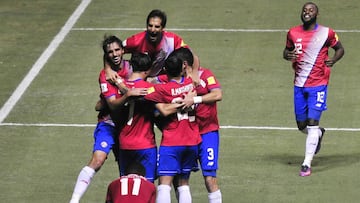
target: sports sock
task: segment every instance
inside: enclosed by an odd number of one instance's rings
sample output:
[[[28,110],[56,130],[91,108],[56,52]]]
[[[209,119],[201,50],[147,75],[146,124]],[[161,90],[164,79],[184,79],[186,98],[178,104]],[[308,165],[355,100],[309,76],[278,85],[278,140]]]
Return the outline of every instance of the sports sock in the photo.
[[[167,185],[162,184],[157,186],[157,194],[156,203],[170,203],[171,201],[171,197],[170,190],[171,192],[171,187],[168,185]]]
[[[180,186],[178,187],[179,197],[179,203],[191,203],[192,201],[192,199],[189,186],[187,185],[182,185],[184,186]]]
[[[320,126],[318,131],[319,137],[322,137],[322,132],[320,128]]]
[[[314,156],[315,152],[318,142],[320,134],[319,133],[319,126],[308,126],[308,133],[306,141],[305,159],[302,165],[306,165],[309,167],[311,167],[311,163]]]
[[[71,203],[79,202],[79,201],[86,191],[90,183],[96,172],[95,171],[95,170],[88,166],[85,166],[80,172],[77,179],[72,196],[72,198],[70,202]]]
[[[217,191],[210,193],[208,193],[208,195],[209,203],[222,203],[222,195],[220,190],[217,190]]]

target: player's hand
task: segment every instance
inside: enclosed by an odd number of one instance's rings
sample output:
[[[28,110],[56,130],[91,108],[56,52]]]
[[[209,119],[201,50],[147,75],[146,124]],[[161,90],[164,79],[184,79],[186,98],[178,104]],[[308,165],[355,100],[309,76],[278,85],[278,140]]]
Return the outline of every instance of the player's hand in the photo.
[[[102,102],[101,100],[98,100],[95,106],[95,110],[98,111],[100,111],[104,109],[105,107],[105,106]]]
[[[294,50],[290,50],[286,49],[284,51],[284,56],[283,54],[284,59],[289,60],[289,61],[296,60],[297,56],[295,49]]]
[[[115,71],[109,68],[107,69],[105,69],[106,80],[111,83],[114,84],[116,84],[117,81],[120,77]]]
[[[326,60],[325,59],[325,63],[328,67],[332,67],[336,62],[336,61],[330,58]]]
[[[190,107],[194,104],[194,97],[198,95],[197,94],[195,90],[193,90],[191,91],[186,94],[185,95],[182,101],[182,103],[184,103],[183,109]]]

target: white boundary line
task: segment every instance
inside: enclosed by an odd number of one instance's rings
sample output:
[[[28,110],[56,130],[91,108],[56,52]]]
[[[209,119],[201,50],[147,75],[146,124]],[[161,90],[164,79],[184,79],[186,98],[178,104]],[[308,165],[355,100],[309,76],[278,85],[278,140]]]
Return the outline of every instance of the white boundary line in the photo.
[[[44,51],[32,67],[28,73],[17,87],[10,97],[0,110],[0,124],[2,123],[27,89],[51,56],[62,42],[71,29],[77,21],[80,16],[84,11],[89,4],[90,4],[91,0],[82,0],[81,4],[77,8],[73,13],[57,35],[54,38],[49,45]]]
[[[199,32],[286,32],[289,30],[285,29],[231,29],[215,28],[211,29],[201,28],[168,28],[165,30],[174,31],[178,31]],[[71,30],[78,31],[138,31],[145,30],[145,28],[74,28]],[[335,30],[336,32],[341,33],[360,33],[360,30]]]
[[[48,123],[0,123],[0,126],[15,126],[36,127],[96,127],[96,124],[60,124],[52,123],[54,124]],[[229,125],[227,126],[220,126],[221,129],[233,129],[254,130],[299,130],[296,128],[292,127],[279,127],[259,126],[235,126]],[[360,131],[360,128],[326,128],[326,130],[333,131],[349,131],[356,132]]]

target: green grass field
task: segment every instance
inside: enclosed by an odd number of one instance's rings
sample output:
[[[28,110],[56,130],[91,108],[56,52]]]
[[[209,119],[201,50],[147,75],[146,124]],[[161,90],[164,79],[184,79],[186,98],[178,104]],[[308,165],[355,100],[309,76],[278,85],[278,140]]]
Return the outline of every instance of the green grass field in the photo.
[[[0,65],[1,69],[0,78],[0,134],[0,202],[69,202],[79,170],[90,160],[93,140],[92,134],[96,121],[94,106],[99,94],[97,78],[102,65],[102,52],[100,44],[104,34],[115,34],[123,39],[144,29],[147,14],[151,9],[160,8],[168,13],[167,29],[172,30],[182,36],[200,58],[202,66],[212,69],[222,84],[223,100],[219,104],[219,117],[221,125],[221,142],[219,180],[224,203],[317,202],[321,203],[336,202],[356,203],[360,197],[360,118],[358,78],[360,74],[360,61],[357,56],[360,36],[358,11],[360,6],[357,0],[340,1],[330,0],[316,1],[320,9],[319,23],[329,26],[337,31],[346,53],[343,59],[334,66],[329,87],[328,109],[323,115],[321,123],[327,130],[322,150],[314,159],[312,176],[304,178],[298,176],[299,167],[303,159],[305,136],[295,129],[292,101],[292,86],[293,74],[290,63],[282,59],[282,53],[285,43],[287,29],[300,23],[300,10],[305,1],[265,0],[182,1],[92,0],[81,15],[67,31],[63,39],[54,43],[53,39],[65,28],[65,24],[82,1],[78,0],[51,1],[47,0],[1,0],[0,5]],[[104,202],[107,185],[118,176],[117,168],[112,154],[94,179],[82,202]],[[191,180],[192,202],[199,203],[207,202],[207,193],[200,173],[193,173]],[[23,80],[50,46],[55,49],[52,55],[47,57],[38,73],[31,73],[34,77],[24,89]],[[9,101],[18,86],[23,89],[17,99]]]

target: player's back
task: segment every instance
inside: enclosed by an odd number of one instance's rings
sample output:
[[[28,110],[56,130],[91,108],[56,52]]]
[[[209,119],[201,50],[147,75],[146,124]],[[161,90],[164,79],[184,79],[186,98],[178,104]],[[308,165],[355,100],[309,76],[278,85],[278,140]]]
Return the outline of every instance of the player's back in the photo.
[[[163,124],[162,133],[163,133],[163,137],[161,141],[161,145],[166,146],[191,146],[199,144],[201,142],[201,138],[199,132],[198,126],[195,119],[195,113],[192,109],[192,111],[178,112],[167,117],[167,122]],[[191,79],[183,77],[180,83],[173,81],[169,81],[168,83],[155,85],[154,91],[145,96],[146,99],[159,103],[173,103],[180,99],[184,97],[184,95],[193,90],[193,84]]]
[[[123,176],[115,180],[109,185],[107,194],[106,203],[121,203],[125,202],[138,203],[155,203],[156,195],[156,189],[154,184],[148,181],[143,177],[135,174],[131,174],[126,176]]]
[[[140,98],[139,99],[129,100],[124,110],[123,115],[128,119],[120,132],[120,145],[121,149],[131,149],[129,150],[144,149],[151,148],[156,146],[155,139],[154,128],[153,130],[154,123],[153,119],[154,115],[154,105],[148,101]],[[126,85],[130,88],[149,88],[153,86],[153,85],[141,79],[133,81],[126,81]]]

